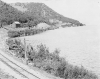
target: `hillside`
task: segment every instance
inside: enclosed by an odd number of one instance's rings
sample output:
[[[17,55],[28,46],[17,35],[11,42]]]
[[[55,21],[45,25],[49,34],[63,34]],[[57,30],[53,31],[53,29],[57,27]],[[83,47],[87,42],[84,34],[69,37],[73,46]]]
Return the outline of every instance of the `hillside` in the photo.
[[[8,25],[14,22],[15,21],[21,20],[20,19],[24,14],[11,6],[10,5],[5,3],[1,1],[0,2],[0,23],[3,25]]]
[[[12,6],[18,9],[18,7],[25,9],[24,13],[31,15],[36,18],[39,18],[41,20],[42,18],[42,22],[44,19],[44,22],[47,21],[45,22],[49,21],[50,23],[54,22],[55,23],[60,22],[65,23],[69,23],[74,24],[80,26],[78,25],[82,25],[82,23],[78,22],[80,21],[75,20],[65,17],[64,16],[59,14],[53,10],[43,3],[36,3],[30,2],[32,3],[19,3],[11,4]]]
[[[63,16],[59,14],[44,4],[42,3],[19,3],[11,4],[7,4],[1,1],[0,2],[0,23],[3,25],[7,25],[11,24],[15,21],[18,21],[22,23],[27,23],[27,26],[35,26],[40,23],[42,23],[40,22],[46,23],[50,25],[55,24],[61,24],[65,23],[65,25],[70,24],[70,26],[74,25],[79,26],[83,26],[83,24],[76,20],[71,19]]]

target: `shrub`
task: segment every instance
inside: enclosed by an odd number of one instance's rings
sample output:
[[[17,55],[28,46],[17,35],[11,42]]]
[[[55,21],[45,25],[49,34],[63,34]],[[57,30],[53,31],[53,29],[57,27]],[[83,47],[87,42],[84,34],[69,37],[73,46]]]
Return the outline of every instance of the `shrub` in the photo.
[[[32,61],[30,62],[34,63],[34,66],[46,71],[47,72],[56,76],[59,77],[66,79],[97,79],[97,76],[94,74],[93,74],[82,67],[81,68],[76,66],[74,66],[70,64],[67,62],[66,62],[65,58],[61,58],[59,55],[60,51],[57,49],[52,53],[49,52],[49,49],[44,45],[42,44],[37,46],[37,52],[31,45],[27,45],[26,51],[27,53],[28,61]],[[25,49],[24,51],[25,48],[23,44],[22,44],[20,40],[13,39],[15,40],[9,39],[7,42],[8,45],[11,50],[13,49],[17,55],[18,56],[22,58],[22,57],[25,58],[25,52],[24,54]],[[14,47],[15,46],[17,47]]]
[[[63,78],[64,78],[64,74],[66,67],[67,63],[66,65],[66,62],[64,58],[61,58],[60,64],[56,71],[56,74],[55,75],[60,77]]]
[[[37,54],[34,48],[30,45],[28,45],[27,48],[27,54],[28,60],[34,63],[35,59],[35,58]]]
[[[21,34],[17,31],[8,31],[8,36],[12,38],[17,37],[21,36],[19,35]]]
[[[24,51],[24,46],[21,42],[20,40],[16,39],[8,39],[6,42],[9,47],[9,50],[14,51],[16,55],[16,56],[25,58],[24,52],[25,50]]]
[[[24,30],[13,30],[15,31],[9,30],[8,32],[8,36],[11,38],[23,36],[27,36],[31,35],[38,34],[46,30],[42,29],[26,29]]]

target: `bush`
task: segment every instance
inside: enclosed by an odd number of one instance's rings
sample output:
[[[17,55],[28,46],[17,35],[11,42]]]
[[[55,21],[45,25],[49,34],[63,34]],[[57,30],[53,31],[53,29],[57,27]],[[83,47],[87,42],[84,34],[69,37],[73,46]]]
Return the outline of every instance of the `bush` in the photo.
[[[37,46],[37,51],[30,45],[28,45],[26,50],[27,54],[28,61],[32,61],[30,62],[34,63],[34,66],[46,71],[47,72],[56,76],[59,77],[66,79],[97,79],[97,76],[91,73],[82,67],[80,68],[76,66],[74,66],[70,64],[67,62],[66,62],[65,58],[61,58],[59,55],[60,51],[57,49],[52,53],[49,52],[49,49],[44,45],[42,44]],[[14,39],[16,40],[8,40],[7,43],[9,47],[9,49],[10,47],[12,51],[12,49],[16,52],[17,56],[18,56],[22,58],[22,57],[25,58],[25,52],[24,54],[25,49],[24,51],[24,45],[20,42],[22,41],[18,40]],[[16,48],[14,47],[15,45],[16,47]]]
[[[8,36],[12,38],[17,37],[21,36],[19,35],[21,34],[17,31],[8,31]]]
[[[25,50],[24,46],[21,42],[20,40],[16,39],[8,39],[6,42],[9,47],[9,50],[14,51],[16,55],[16,56],[25,58],[24,52]]]
[[[43,29],[26,29],[24,30],[13,30],[15,31],[9,30],[8,32],[8,36],[11,38],[17,37],[26,36],[38,34],[47,30]]]

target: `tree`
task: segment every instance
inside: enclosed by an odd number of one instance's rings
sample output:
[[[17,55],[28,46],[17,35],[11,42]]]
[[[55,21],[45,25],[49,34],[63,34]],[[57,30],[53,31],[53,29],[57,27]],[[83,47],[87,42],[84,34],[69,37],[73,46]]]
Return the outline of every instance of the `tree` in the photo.
[[[28,24],[29,28],[32,27],[36,26],[36,23],[33,21],[29,21]]]

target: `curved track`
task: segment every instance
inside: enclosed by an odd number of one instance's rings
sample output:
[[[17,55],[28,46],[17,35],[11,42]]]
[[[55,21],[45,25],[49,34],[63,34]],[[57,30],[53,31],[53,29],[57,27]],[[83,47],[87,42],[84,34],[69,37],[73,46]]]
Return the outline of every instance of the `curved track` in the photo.
[[[27,79],[41,79],[32,73],[21,67],[19,66],[21,65],[18,65],[5,56],[1,53],[0,54],[0,61],[6,65],[11,69],[16,72],[20,75]],[[4,47],[4,45],[5,47],[4,42],[7,36],[7,33],[6,33],[8,29],[4,28],[5,29],[0,30],[0,45],[1,43],[0,49]],[[4,34],[4,32],[5,32],[5,33]]]
[[[14,71],[18,73],[20,75],[27,79],[42,79],[40,78],[26,70],[15,63],[10,60],[0,53],[1,58],[0,59],[1,63],[2,62]]]

